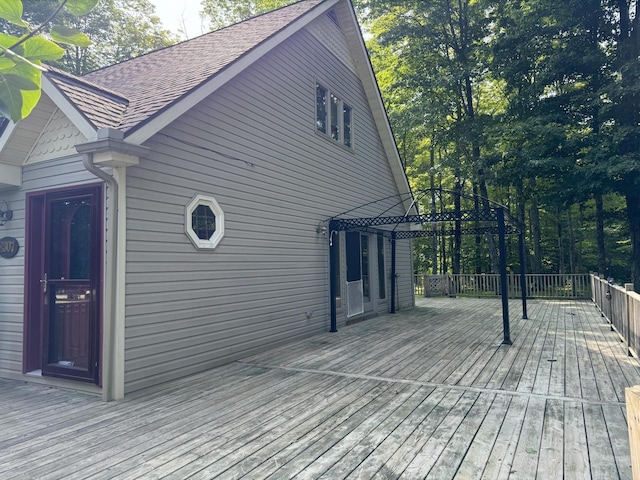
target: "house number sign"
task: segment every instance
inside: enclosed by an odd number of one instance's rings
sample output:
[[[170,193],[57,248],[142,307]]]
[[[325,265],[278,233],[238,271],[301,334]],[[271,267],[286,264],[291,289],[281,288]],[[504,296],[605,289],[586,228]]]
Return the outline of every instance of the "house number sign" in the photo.
[[[5,237],[0,239],[0,257],[6,258],[10,258],[14,257],[17,253],[19,249],[19,244],[16,238],[10,237]]]

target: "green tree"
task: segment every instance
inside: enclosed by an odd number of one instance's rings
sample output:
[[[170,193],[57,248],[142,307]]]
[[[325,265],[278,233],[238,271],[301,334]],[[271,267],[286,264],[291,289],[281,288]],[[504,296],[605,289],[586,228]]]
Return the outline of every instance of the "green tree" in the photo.
[[[607,78],[604,68],[607,63],[606,51],[599,36],[601,17],[599,0],[568,0],[561,5],[548,0],[500,0],[492,3],[495,14],[490,44],[493,52],[489,66],[493,75],[505,81],[508,107],[493,133],[498,155],[504,168],[497,174],[502,184],[517,184],[524,178],[521,201],[531,202],[531,230],[534,249],[532,266],[535,272],[543,269],[542,239],[539,219],[541,205],[548,206],[558,219],[566,214],[570,232],[574,230],[571,215],[573,206],[593,197],[600,197],[609,187],[601,160],[599,129],[603,101],[599,91]],[[558,222],[556,247],[563,250],[562,230]],[[555,266],[559,271],[565,263],[562,254],[558,253]],[[572,242],[566,249],[569,259],[576,257]],[[599,243],[600,264],[604,263],[604,246]],[[601,225],[598,235],[604,234]],[[578,265],[570,260],[568,265]]]
[[[161,21],[155,13],[155,8],[149,0],[101,0],[95,9],[80,18],[61,11],[58,18],[65,24],[85,33],[92,44],[69,46],[60,60],[48,62],[51,64],[76,75],[82,75],[99,68],[123,61],[153,50],[173,44],[180,39],[163,27]],[[32,23],[42,23],[58,6],[57,0],[34,0],[25,4],[24,17]]]
[[[80,75],[99,68],[121,62],[139,55],[177,43],[180,39],[174,34],[164,28],[160,19],[155,13],[155,6],[148,0],[101,0],[99,6],[88,15],[77,19],[77,27],[87,34],[92,40],[92,45],[88,47],[75,47],[68,49],[63,61],[62,68],[75,74]]]
[[[208,21],[210,30],[216,30],[257,15],[266,12],[294,3],[295,0],[202,0],[201,3],[202,8],[201,13],[201,17]]]
[[[15,121],[22,119],[34,108],[40,97],[41,61],[78,75],[82,75],[98,68],[117,63],[150,51],[170,45],[178,41],[177,37],[163,27],[150,0],[95,0],[31,0],[23,5],[20,0],[0,0],[0,101],[0,114]]]
[[[74,17],[85,15],[95,8],[98,0],[60,0],[55,10],[39,25],[32,25],[23,18],[23,5],[21,0],[0,0],[0,19],[20,29],[20,34],[12,35],[4,29],[0,36],[0,115],[17,122],[28,115],[39,101],[41,90],[42,61],[56,61],[64,55],[64,50],[59,44],[67,45],[88,46],[90,42],[87,36],[78,30],[71,28],[59,21],[58,17],[64,9]],[[46,36],[42,31],[51,24],[53,24]]]
[[[425,2],[413,0],[360,0],[357,5],[377,43],[383,47],[379,52],[396,57],[398,65],[394,72],[394,80],[381,85],[383,95],[407,99],[389,106],[389,115],[400,146],[405,138],[398,138],[396,118],[410,119],[413,134],[429,138],[425,144],[443,153],[441,166],[451,171],[453,183],[449,188],[461,190],[465,187],[478,192],[484,199],[488,199],[487,181],[490,175],[483,144],[484,130],[491,117],[487,113],[496,106],[492,94],[496,83],[486,74],[486,38],[490,27],[485,0],[462,0],[455,2],[444,0]],[[456,234],[454,241],[452,269],[456,274],[460,269],[462,238]],[[492,269],[497,270],[497,249],[492,237],[488,237]],[[407,161],[407,172],[411,171],[413,161],[423,162],[434,157],[430,153],[417,155]],[[488,201],[483,201],[479,208],[489,209]],[[460,209],[460,204],[456,202],[453,209]],[[374,66],[377,52],[373,49]]]
[[[604,1],[606,17],[610,21],[615,33],[615,46],[612,64],[616,74],[615,81],[607,92],[614,105],[611,116],[613,121],[606,124],[613,153],[609,158],[609,173],[615,181],[614,188],[625,197],[631,244],[631,278],[636,292],[640,292],[640,116],[640,65],[638,59],[640,55],[640,35],[639,22],[640,6],[633,0]]]

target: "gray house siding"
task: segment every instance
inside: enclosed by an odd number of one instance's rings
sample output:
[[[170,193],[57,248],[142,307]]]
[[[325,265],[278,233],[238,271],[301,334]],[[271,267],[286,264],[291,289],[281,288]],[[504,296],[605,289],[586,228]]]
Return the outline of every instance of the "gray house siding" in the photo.
[[[310,333],[329,329],[328,283],[328,239],[315,232],[319,222],[349,209],[398,193],[359,79],[310,33],[302,30],[145,144],[153,149],[150,158],[128,169],[127,204],[126,364],[125,389],[131,391],[211,367]],[[213,195],[225,213],[225,236],[213,251],[197,251],[184,233],[184,208],[195,194]],[[315,131],[315,81],[331,89],[354,109],[354,150],[343,147]],[[410,247],[408,241],[398,243],[399,270],[400,302],[405,306],[412,304]],[[392,199],[357,210],[354,216],[374,216],[387,209],[389,214],[405,213]]]
[[[23,185],[21,189],[2,191],[2,197],[9,203],[14,215],[13,219],[0,228],[0,237],[11,236],[18,240],[20,248],[16,256],[10,259],[0,258],[0,268],[3,272],[0,276],[0,377],[18,378],[22,373],[23,347],[24,278],[25,214],[26,193],[89,183],[99,181],[84,169],[81,158],[76,156],[54,160],[51,160],[23,166]]]

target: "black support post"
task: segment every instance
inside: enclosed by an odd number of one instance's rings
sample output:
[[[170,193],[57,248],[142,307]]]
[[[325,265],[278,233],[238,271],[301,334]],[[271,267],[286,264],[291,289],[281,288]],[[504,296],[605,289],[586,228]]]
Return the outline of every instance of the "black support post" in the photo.
[[[524,231],[519,234],[519,246],[520,268],[520,277],[521,289],[522,301],[523,319],[528,319],[527,310],[527,295],[526,274],[525,269],[526,267]]]
[[[503,333],[504,337],[503,344],[511,345],[509,319],[508,290],[507,281],[506,258],[505,224],[504,210],[501,206],[496,209],[498,224],[499,250],[499,261],[501,285],[501,292],[503,315]]]
[[[394,230],[391,234],[391,294],[390,313],[396,313],[396,233]]]
[[[329,224],[329,260],[330,266],[329,270],[330,280],[330,322],[331,320],[330,332],[337,332],[337,314],[336,295],[337,287],[336,283],[335,266],[338,259],[338,248],[334,248],[333,243],[334,241],[338,242],[338,232],[333,230],[332,220]]]

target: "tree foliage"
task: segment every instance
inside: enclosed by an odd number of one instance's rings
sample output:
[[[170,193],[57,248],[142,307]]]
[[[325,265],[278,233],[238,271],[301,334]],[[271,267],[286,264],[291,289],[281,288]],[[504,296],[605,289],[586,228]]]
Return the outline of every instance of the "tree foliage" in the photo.
[[[640,117],[640,53],[638,3],[633,0],[500,0],[436,0],[421,2],[414,0],[360,0],[355,3],[370,35],[369,47],[398,144],[414,189],[437,186],[485,195],[510,207],[527,227],[530,248],[527,268],[536,272],[564,272],[608,269],[640,286],[640,149],[638,128]],[[415,259],[427,270],[489,271],[490,265],[486,253],[489,239],[465,238],[460,240],[446,239],[438,243],[421,242]],[[425,210],[433,209],[430,198],[423,198]],[[517,264],[517,249],[512,249],[512,265]],[[625,271],[630,259],[633,267]]]
[[[155,8],[149,0],[100,0],[95,9],[80,18],[61,11],[59,17],[64,24],[84,33],[90,40],[90,44],[68,46],[62,58],[48,63],[77,75],[82,75],[99,68],[129,59],[144,53],[176,43],[178,37],[162,27],[161,21],[155,13]],[[32,0],[25,4],[24,17],[34,24],[44,22],[57,7],[57,0]]]
[[[207,21],[211,30],[215,30],[241,21],[259,14],[273,10],[295,2],[295,0],[202,0],[201,3],[202,8],[201,13],[201,17]]]
[[[153,4],[148,0],[99,0],[52,0],[30,0],[24,4],[19,0],[0,0],[0,50],[0,114],[17,121],[25,117],[38,102],[40,95],[41,62],[45,62],[77,75],[81,75],[98,68],[128,59],[149,51],[175,43],[179,39],[162,26],[160,19],[156,16]]]
[[[56,61],[64,55],[64,49],[59,45],[89,46],[90,40],[84,33],[67,25],[60,21],[60,15],[63,10],[75,17],[85,15],[95,8],[98,0],[60,0],[53,11],[41,24],[33,25],[23,17],[23,5],[21,0],[0,0],[0,19],[17,28],[20,33],[13,35],[3,29],[3,33],[0,33],[0,115],[12,119],[15,123],[28,115],[40,99],[42,66],[42,61]],[[47,36],[43,32],[44,28],[49,27]]]

